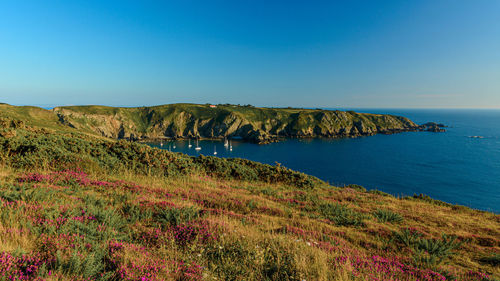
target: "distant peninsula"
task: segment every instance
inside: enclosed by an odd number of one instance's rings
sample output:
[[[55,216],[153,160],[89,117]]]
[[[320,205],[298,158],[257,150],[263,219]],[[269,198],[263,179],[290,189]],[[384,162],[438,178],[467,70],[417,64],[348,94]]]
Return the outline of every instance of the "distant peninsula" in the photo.
[[[226,104],[222,105],[200,104],[169,104],[156,106],[128,108],[122,107],[90,106],[71,106],[57,107],[52,110],[62,124],[75,128],[94,132],[110,138],[136,140],[149,140],[167,138],[185,139],[190,138],[227,138],[240,139],[257,143],[267,143],[288,138],[337,138],[367,136],[378,134],[389,134],[401,132],[425,130],[438,132],[443,130],[441,124],[429,123],[418,125],[406,117],[381,114],[358,113],[353,111],[293,108],[267,108]]]
[[[234,105],[188,104],[171,104],[147,107],[113,107],[89,105],[85,106],[68,106],[56,107],[50,110],[32,106],[16,106],[0,104],[0,117],[6,117],[10,120],[19,120],[27,124],[58,128],[72,128],[84,133],[114,139],[124,139],[134,141],[151,141],[165,139],[237,139],[262,144],[290,138],[349,138],[379,134],[389,134],[412,131],[443,132],[445,125],[432,122],[419,125],[405,117],[392,115],[380,114],[359,113],[352,111],[294,108],[270,108]]]

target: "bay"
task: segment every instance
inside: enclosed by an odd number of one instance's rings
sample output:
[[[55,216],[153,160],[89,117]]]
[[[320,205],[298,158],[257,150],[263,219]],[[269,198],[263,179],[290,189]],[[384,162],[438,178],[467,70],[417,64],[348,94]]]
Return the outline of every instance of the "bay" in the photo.
[[[409,132],[391,135],[379,135],[349,139],[293,139],[265,145],[260,145],[233,140],[233,152],[224,146],[222,141],[200,140],[201,151],[194,151],[194,145],[189,149],[187,141],[165,142],[163,146],[157,143],[149,144],[153,146],[193,155],[203,154],[212,156],[215,149],[218,157],[235,157],[248,159],[269,164],[279,163],[292,169],[316,176],[335,185],[359,184],[368,189],[377,189],[398,196],[425,194],[435,199],[455,204],[465,205],[473,208],[500,213],[500,110],[432,109],[348,109],[362,112],[401,115],[409,118],[419,124],[431,121],[448,125],[447,132],[442,133],[420,132]]]

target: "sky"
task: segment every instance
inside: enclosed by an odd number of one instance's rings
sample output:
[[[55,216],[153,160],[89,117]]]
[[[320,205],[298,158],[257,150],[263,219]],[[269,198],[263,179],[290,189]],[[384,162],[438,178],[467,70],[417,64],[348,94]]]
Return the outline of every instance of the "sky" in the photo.
[[[0,101],[11,104],[44,106],[94,104],[117,106],[141,106],[183,102],[249,104],[261,106],[384,108],[500,108],[500,0],[340,1],[288,1],[255,0],[205,1],[53,0],[1,0],[0,5]]]

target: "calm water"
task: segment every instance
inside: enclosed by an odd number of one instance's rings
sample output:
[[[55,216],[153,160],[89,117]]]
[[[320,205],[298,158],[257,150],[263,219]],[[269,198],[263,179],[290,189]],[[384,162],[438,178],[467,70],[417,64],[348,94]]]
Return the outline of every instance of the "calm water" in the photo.
[[[364,109],[356,111],[364,112],[396,114],[408,117],[419,124],[429,121],[444,123],[450,126],[445,133],[411,132],[392,135],[381,135],[352,139],[326,140],[322,139],[302,140],[292,140],[266,145],[258,145],[240,142],[233,142],[233,152],[226,149],[221,141],[200,141],[201,152],[188,148],[187,142],[175,142],[176,149],[172,148],[174,143],[165,143],[162,148],[194,155],[198,154],[213,155],[215,145],[219,157],[239,157],[270,164],[277,162],[290,168],[313,175],[334,184],[340,185],[352,183],[362,185],[369,189],[378,189],[396,195],[426,194],[436,199],[500,213],[500,110],[383,110],[379,109],[371,110]],[[485,138],[470,138],[470,136],[482,136]]]

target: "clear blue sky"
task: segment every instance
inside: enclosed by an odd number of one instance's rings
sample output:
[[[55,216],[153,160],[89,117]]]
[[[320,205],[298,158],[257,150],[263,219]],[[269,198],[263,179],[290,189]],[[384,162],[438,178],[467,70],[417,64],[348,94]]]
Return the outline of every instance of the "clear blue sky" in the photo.
[[[100,104],[118,106],[138,106],[179,102],[251,104],[265,106],[341,107],[437,107],[500,108],[500,0],[358,1],[236,1],[131,1],[75,0],[71,1],[33,0],[2,0],[0,4],[0,102],[37,105]]]

